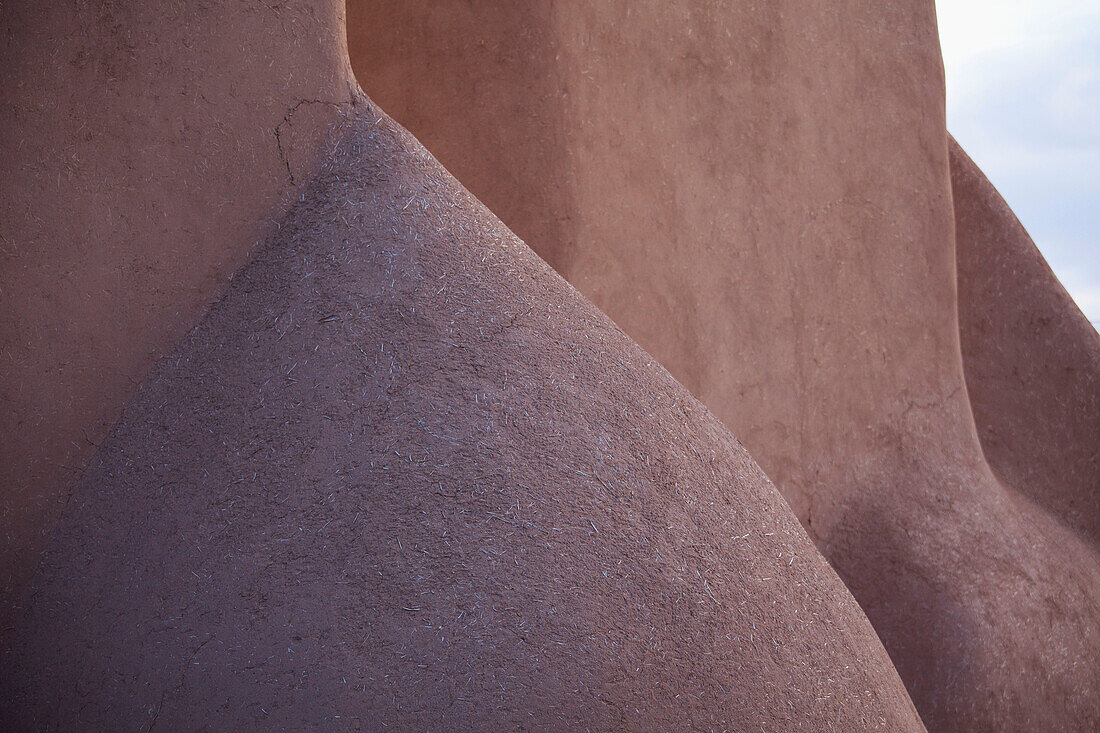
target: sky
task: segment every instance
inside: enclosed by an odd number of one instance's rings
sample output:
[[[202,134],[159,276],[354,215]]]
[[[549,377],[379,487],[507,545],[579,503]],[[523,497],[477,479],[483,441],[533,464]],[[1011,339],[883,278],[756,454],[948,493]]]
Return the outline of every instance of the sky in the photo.
[[[937,11],[947,84],[947,124],[951,132],[1010,205],[1068,291],[1094,325],[1100,326],[1100,0],[937,0]]]

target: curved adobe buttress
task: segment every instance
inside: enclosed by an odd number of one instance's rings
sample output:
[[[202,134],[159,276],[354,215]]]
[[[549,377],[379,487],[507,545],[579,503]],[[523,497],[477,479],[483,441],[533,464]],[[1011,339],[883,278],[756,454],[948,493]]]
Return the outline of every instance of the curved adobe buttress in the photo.
[[[985,455],[999,476],[1095,544],[1100,540],[1100,337],[1059,282],[1012,211],[977,166],[952,137],[950,147],[958,265],[960,334],[967,385]]]
[[[293,204],[201,321],[146,377],[75,488],[34,580],[34,590],[0,659],[0,719],[10,728],[308,728],[485,729],[495,727],[638,729],[724,728],[921,730],[916,712],[868,621],[757,466],[724,426],[461,187],[418,143],[364,98],[356,98]],[[273,30],[300,13],[337,23],[339,2],[302,2],[257,10]],[[129,38],[136,30],[112,23],[90,31]],[[188,5],[217,16],[220,4]]]

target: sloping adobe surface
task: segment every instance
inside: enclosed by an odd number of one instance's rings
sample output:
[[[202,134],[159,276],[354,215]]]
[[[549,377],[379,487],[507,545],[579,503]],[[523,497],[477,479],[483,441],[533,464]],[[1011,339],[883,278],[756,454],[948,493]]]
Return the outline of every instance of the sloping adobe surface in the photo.
[[[940,54],[931,0],[860,3],[828,0],[714,4],[622,1],[594,3],[528,3],[504,13],[491,3],[372,2],[349,5],[349,45],[355,70],[373,99],[420,138],[462,182],[722,419],[747,446],[857,597],[883,640],[928,726],[939,729],[1096,729],[1100,722],[1100,559],[1092,542],[1031,498],[1051,490],[1006,487],[987,466],[971,413],[959,344],[953,211]]]
[[[8,727],[113,729],[207,727],[458,729],[510,728],[920,730],[917,714],[870,625],[758,467],[715,417],[492,216],[405,132],[363,100],[320,173],[265,247],[173,355],[158,362],[79,484],[40,571],[32,601],[0,663],[0,703]]]
[[[1061,285],[1010,208],[961,147],[951,139],[951,167],[958,263],[960,333],[967,385],[984,452],[992,467],[1003,479],[1095,543],[1100,542],[1100,337]]]

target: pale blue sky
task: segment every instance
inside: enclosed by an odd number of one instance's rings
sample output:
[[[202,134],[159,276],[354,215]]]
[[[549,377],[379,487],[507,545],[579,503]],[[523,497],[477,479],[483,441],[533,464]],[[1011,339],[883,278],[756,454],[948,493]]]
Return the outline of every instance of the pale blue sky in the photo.
[[[947,82],[947,127],[1002,194],[1026,228],[1053,269],[1090,320],[1100,326],[1100,2],[1096,0],[938,0],[937,9]]]

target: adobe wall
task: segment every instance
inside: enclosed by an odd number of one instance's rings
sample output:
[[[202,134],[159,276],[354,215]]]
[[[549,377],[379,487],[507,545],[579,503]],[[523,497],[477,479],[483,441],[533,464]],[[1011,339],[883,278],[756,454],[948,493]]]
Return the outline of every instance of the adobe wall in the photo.
[[[0,628],[7,625],[9,604],[16,602],[77,478],[151,365],[192,326],[232,273],[243,264],[311,168],[326,130],[351,101],[351,78],[346,59],[342,1],[300,0],[281,4],[277,12],[225,0],[202,4],[113,2],[69,3],[5,2],[0,9],[0,68],[0,244],[0,461],[4,496],[0,521]]]

